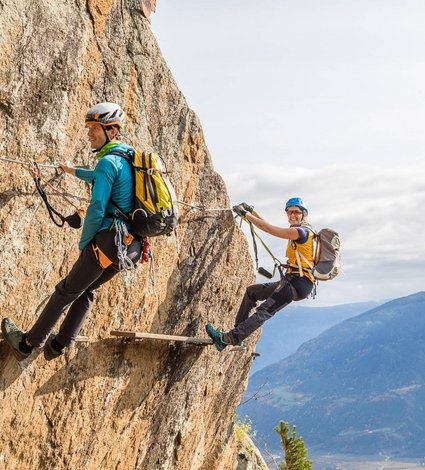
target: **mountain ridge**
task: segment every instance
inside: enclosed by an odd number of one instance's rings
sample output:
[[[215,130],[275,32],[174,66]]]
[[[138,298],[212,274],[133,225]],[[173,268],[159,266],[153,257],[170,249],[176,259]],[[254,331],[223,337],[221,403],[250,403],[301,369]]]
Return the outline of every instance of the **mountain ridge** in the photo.
[[[425,315],[421,314],[425,309],[425,291],[393,300],[332,327],[300,347],[295,354],[261,370],[251,377],[246,397],[250,397],[259,386],[264,399],[251,400],[239,409],[250,417],[261,435],[273,441],[273,434],[267,431],[279,419],[285,419],[297,424],[300,434],[304,436],[307,446],[315,451],[347,453],[372,454],[381,451],[395,456],[408,457],[420,456],[421,450],[425,448],[425,409],[422,404],[425,399],[425,342],[421,333],[425,328]]]
[[[257,350],[262,355],[254,361],[253,365],[250,372],[251,376],[259,370],[288,356],[295,352],[301,344],[315,337],[327,329],[343,320],[369,310],[381,304],[378,302],[371,301],[365,302],[349,303],[324,307],[315,307],[292,304],[276,314],[272,319],[263,325],[261,336],[257,344]]]

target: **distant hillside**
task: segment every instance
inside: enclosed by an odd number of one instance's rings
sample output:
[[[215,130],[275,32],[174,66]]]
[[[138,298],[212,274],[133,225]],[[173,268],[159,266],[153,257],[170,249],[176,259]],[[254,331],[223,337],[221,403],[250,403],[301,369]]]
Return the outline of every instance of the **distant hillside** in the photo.
[[[424,457],[425,446],[425,291],[389,302],[361,315],[344,321],[301,346],[295,354],[254,374],[245,397],[250,397],[263,383],[268,383],[260,392],[264,397],[257,400],[251,400],[238,409],[240,415],[249,415],[260,437],[267,440],[271,448],[278,448],[277,439],[272,430],[281,418],[296,424],[308,447],[316,452],[330,452],[352,454],[376,454],[380,452],[395,457]]]
[[[300,345],[309,340],[314,338],[324,331],[346,319],[367,311],[381,304],[377,302],[364,302],[360,303],[345,304],[329,307],[303,307],[294,306],[288,307],[277,313],[274,318],[264,324],[262,335],[257,345],[256,350],[261,353],[261,357],[257,358],[253,363],[251,370],[251,374],[292,354],[297,350]]]

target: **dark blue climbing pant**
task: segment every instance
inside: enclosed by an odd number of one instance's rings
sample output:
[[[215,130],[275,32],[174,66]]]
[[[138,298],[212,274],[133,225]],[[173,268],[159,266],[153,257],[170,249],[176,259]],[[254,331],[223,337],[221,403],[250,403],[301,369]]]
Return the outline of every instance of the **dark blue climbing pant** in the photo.
[[[241,304],[235,320],[235,327],[227,333],[231,338],[232,344],[238,344],[250,335],[256,330],[267,320],[274,316],[274,314],[288,305],[294,300],[301,300],[306,298],[311,292],[313,288],[313,283],[305,277],[293,276],[288,275],[277,282],[251,285],[247,289]],[[251,316],[249,316],[253,308],[257,306],[258,301],[263,301]]]
[[[117,250],[114,240],[115,232],[106,230],[98,233],[93,241],[112,262],[107,268],[101,266],[91,244],[84,248],[68,275],[56,285],[55,291],[32,328],[27,333],[27,338],[32,346],[38,347],[44,344],[52,330],[69,305],[68,311],[56,337],[57,341],[65,347],[69,346],[76,338],[89,311],[94,298],[94,291],[106,282],[112,279],[119,271],[119,266],[117,256]],[[128,256],[134,264],[140,259],[141,251],[141,241],[133,240],[127,251]]]

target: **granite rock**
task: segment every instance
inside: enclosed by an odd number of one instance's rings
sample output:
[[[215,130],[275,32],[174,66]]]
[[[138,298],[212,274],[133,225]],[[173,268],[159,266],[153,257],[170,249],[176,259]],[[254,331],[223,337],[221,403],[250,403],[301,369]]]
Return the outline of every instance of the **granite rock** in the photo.
[[[208,321],[229,329],[246,286],[253,280],[252,264],[245,239],[228,211],[204,211],[180,205],[180,223],[174,236],[152,240],[156,286],[152,287],[149,265],[140,265],[137,270],[118,277],[101,288],[81,333],[89,337],[89,343],[78,343],[62,357],[48,363],[37,353],[18,365],[3,341],[0,345],[0,467],[38,469],[154,469],[227,470],[236,467],[230,421],[245,389],[256,335],[248,340],[248,352],[216,352],[214,348],[149,341],[127,343],[109,336],[112,329],[205,336],[204,326]],[[118,0],[1,0],[0,7],[0,156],[13,159],[51,163],[68,160],[77,165],[95,166],[83,126],[85,111],[97,101],[120,102],[129,116],[125,140],[145,150],[156,150],[165,161],[180,202],[208,208],[230,207],[224,180],[214,170],[199,120],[176,85],[137,2]],[[0,286],[1,316],[10,316],[24,329],[31,326],[58,281],[65,276],[78,255],[79,232],[68,227],[57,228],[48,217],[26,167],[0,161]],[[90,198],[90,187],[71,177],[58,175],[55,170],[44,168],[41,175],[77,204]],[[51,203],[66,213],[75,210],[52,193]]]

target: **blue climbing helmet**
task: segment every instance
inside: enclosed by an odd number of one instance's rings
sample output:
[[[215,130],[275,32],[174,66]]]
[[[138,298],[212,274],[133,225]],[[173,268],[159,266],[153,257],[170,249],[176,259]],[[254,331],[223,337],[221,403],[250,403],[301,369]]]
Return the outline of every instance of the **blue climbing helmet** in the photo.
[[[286,203],[285,208],[285,212],[287,212],[289,207],[295,206],[298,207],[306,212],[307,215],[308,213],[308,209],[305,204],[302,198],[298,197],[292,197],[294,198],[290,198]]]

